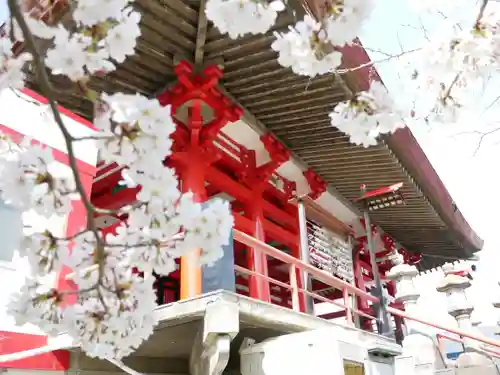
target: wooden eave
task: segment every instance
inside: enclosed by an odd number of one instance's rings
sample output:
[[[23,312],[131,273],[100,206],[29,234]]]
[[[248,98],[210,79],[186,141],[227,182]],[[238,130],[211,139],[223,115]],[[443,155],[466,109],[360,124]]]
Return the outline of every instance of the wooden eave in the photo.
[[[136,0],[135,6],[142,14],[142,33],[134,56],[130,57],[113,72],[104,77],[92,78],[90,87],[108,92],[138,93],[153,97],[175,80],[173,68],[176,59],[185,58],[200,66],[210,62],[222,64],[224,71],[222,86],[251,116],[259,126],[269,129],[306,164],[317,172],[344,197],[353,200],[359,195],[359,184],[366,184],[370,190],[401,182],[405,183],[402,189],[407,205],[372,213],[372,220],[409,250],[422,252],[430,256],[423,259],[422,268],[432,268],[450,259],[467,257],[482,248],[482,242],[467,223],[454,204],[447,191],[408,129],[400,130],[376,147],[364,148],[350,144],[348,137],[330,124],[328,114],[338,102],[347,99],[352,91],[366,87],[368,74],[377,74],[369,68],[360,69],[341,77],[331,74],[312,79],[295,75],[291,70],[281,67],[276,60],[277,55],[270,47],[274,39],[273,30],[284,30],[296,21],[292,11],[281,15],[272,31],[264,35],[250,36],[234,40],[225,35],[221,35],[213,25],[207,22],[203,12],[198,12],[206,0]],[[92,118],[92,106],[71,83],[59,77],[52,77],[64,90],[57,95],[61,105],[87,118]],[[369,61],[362,47],[352,47],[345,54],[346,67]]]

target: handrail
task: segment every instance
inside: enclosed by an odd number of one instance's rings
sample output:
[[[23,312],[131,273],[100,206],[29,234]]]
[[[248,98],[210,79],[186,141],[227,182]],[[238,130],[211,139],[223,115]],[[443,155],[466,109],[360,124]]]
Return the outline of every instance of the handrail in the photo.
[[[255,248],[261,251],[265,254],[277,259],[285,263],[294,265],[300,269],[307,272],[311,276],[331,286],[341,290],[346,290],[350,293],[366,299],[373,302],[378,302],[378,298],[364,291],[347,282],[335,277],[288,254],[283,252],[236,229],[233,229],[233,233],[234,239],[250,247]]]
[[[315,278],[331,286],[374,302],[379,301],[376,297],[344,281],[281,251],[238,230],[233,230],[234,239],[246,245],[256,249],[271,257],[278,259],[294,268],[298,268],[306,272]],[[500,348],[500,341],[489,338],[483,335],[470,332],[453,327],[426,320],[410,314],[404,311],[388,306],[386,311],[389,313],[407,320],[416,322],[451,333],[458,335],[463,338],[468,338],[495,347]],[[358,313],[347,307],[332,301],[327,301],[335,305],[339,305],[355,313]],[[303,293],[309,294],[317,298],[312,292],[304,290],[299,290]],[[490,349],[484,350],[496,355],[499,355]],[[254,275],[258,277],[264,275]],[[324,299],[320,295],[320,299]],[[291,287],[292,291],[295,288]]]
[[[472,332],[468,332],[460,329],[437,323],[425,320],[412,315],[404,311],[391,307],[387,307],[387,311],[391,314],[403,318],[407,320],[413,321],[435,328],[459,335],[459,336],[467,338],[500,348],[500,341],[491,339],[481,334],[476,334]]]
[[[291,272],[290,278],[292,286],[281,281],[255,272],[240,266],[235,265],[235,270],[239,273],[261,278],[269,282],[277,285],[292,292],[292,306],[294,310],[298,310],[298,301],[294,297],[298,296],[298,293],[302,293],[310,296],[323,302],[329,303],[335,306],[347,311],[346,316],[349,322],[351,321],[350,317],[351,313],[371,319],[374,319],[375,317],[357,309],[350,307],[346,305],[327,298],[320,295],[316,293],[308,291],[293,285],[293,280],[296,279],[294,271]],[[291,268],[296,266],[290,265]]]

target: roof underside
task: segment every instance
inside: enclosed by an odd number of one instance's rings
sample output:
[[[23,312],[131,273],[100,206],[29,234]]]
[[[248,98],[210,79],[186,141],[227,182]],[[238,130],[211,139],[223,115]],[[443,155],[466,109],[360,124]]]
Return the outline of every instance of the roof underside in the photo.
[[[428,176],[411,171],[416,183],[407,172],[408,162],[403,167],[395,153],[397,140],[389,141],[375,147],[363,148],[350,144],[347,136],[330,125],[328,114],[336,103],[347,98],[356,77],[340,77],[332,74],[312,79],[295,75],[291,70],[282,68],[276,60],[277,54],[269,48],[274,39],[272,33],[232,40],[222,35],[205,19],[204,12],[199,12],[200,0],[136,0],[136,8],[142,12],[142,35],[136,49],[136,55],[128,58],[116,71],[104,77],[91,80],[91,87],[109,92],[120,91],[154,96],[176,79],[173,70],[174,60],[180,57],[198,63],[217,62],[224,67],[223,87],[262,125],[270,130],[303,161],[317,172],[344,197],[351,199],[359,195],[359,185],[363,183],[371,190],[402,181],[407,205],[372,213],[372,219],[406,248],[432,255],[425,258],[423,268],[431,268],[447,260],[441,257],[465,257],[481,248],[457,234],[456,228],[436,212],[443,203],[434,201],[432,205],[430,195],[426,190]],[[81,115],[90,119],[92,111],[91,103],[81,96],[71,84],[58,77],[53,77],[60,87],[67,89],[59,97],[60,104]],[[275,29],[284,29],[295,21],[291,13],[280,16]]]

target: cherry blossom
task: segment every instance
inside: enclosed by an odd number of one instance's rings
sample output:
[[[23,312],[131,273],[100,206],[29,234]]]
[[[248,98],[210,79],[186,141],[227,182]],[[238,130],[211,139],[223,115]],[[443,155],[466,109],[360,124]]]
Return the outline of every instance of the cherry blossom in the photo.
[[[26,256],[30,264],[33,274],[43,276],[51,274],[55,270],[60,270],[65,263],[68,264],[69,256],[68,242],[57,238],[57,237],[48,230],[42,233],[37,232],[30,235],[25,236],[21,245],[20,251],[20,255]]]
[[[342,56],[337,47],[341,47],[350,42],[358,36],[363,24],[369,17],[373,9],[373,2],[369,0],[345,0],[347,1],[332,2],[326,9],[326,14],[324,18],[318,21],[307,15],[286,33],[275,33],[276,40],[271,47],[279,53],[278,61],[282,66],[291,68],[296,74],[309,76],[313,77],[335,71],[342,64]]]
[[[0,37],[0,90],[9,87],[16,88],[20,88],[24,86],[25,75],[22,70],[25,63],[31,60],[31,56],[27,53],[23,53],[17,57],[14,57],[12,52],[13,44],[7,37]]]
[[[99,100],[95,124],[99,130],[98,140],[104,160],[115,161],[126,166],[126,184],[142,186],[137,196],[137,205],[127,211],[128,222],[118,229],[117,235],[108,237],[107,243],[98,233],[90,231],[83,232],[72,239],[71,256],[68,249],[70,241],[57,238],[48,231],[27,236],[23,242],[22,254],[26,255],[31,265],[34,279],[14,297],[9,311],[21,322],[30,319],[49,333],[55,330],[70,333],[76,342],[91,356],[118,358],[128,355],[152,333],[155,323],[153,312],[156,305],[151,276],[140,277],[132,271],[135,267],[146,275],[159,274],[167,275],[176,268],[174,259],[201,248],[201,262],[210,263],[222,256],[222,247],[228,244],[233,220],[228,202],[216,201],[203,205],[193,202],[192,193],[181,194],[174,171],[163,166],[163,159],[171,153],[171,141],[169,137],[175,129],[169,106],[161,106],[157,100],[138,95],[127,95],[119,93],[112,95],[103,94]],[[11,203],[47,216],[66,214],[70,209],[70,198],[75,190],[74,183],[51,173],[49,166],[53,160],[52,152],[45,148],[31,144],[31,140],[27,139],[11,152],[0,170],[2,197]],[[58,306],[64,299],[64,292],[43,289],[37,283],[38,277],[59,271],[64,264],[74,270],[73,281],[77,287],[78,294],[76,303],[64,308]],[[12,185],[12,179],[19,182]],[[28,318],[27,314],[37,315]]]
[[[344,0],[346,1],[332,2],[331,6],[327,9],[327,16],[323,21],[323,28],[326,33],[326,37],[333,45],[342,46],[356,38],[360,34],[362,26],[371,14],[375,5],[373,0]]]
[[[54,176],[51,164],[55,161],[50,149],[33,144],[28,137],[20,144],[20,148],[12,148],[10,152],[3,155],[3,162],[0,167],[2,199],[9,203],[24,209],[32,209],[39,214],[49,218],[52,214],[63,215],[70,211],[72,194],[75,190],[72,180],[62,177],[58,178]]]
[[[117,19],[117,24],[110,29],[103,41],[103,44],[110,57],[119,63],[123,63],[128,55],[133,55],[136,43],[136,40],[140,35],[139,23],[141,18],[139,13],[132,10],[132,8],[125,8]]]
[[[282,66],[291,68],[295,74],[310,76],[312,77],[330,72],[340,66],[342,57],[341,53],[331,49],[331,45],[326,38],[326,33],[321,28],[321,24],[317,22],[310,16],[306,16],[303,21],[299,22],[286,33],[276,33],[276,41],[271,45],[272,49],[278,52],[278,61]]]
[[[391,133],[401,127],[405,126],[401,116],[394,111],[394,104],[391,99],[382,83],[373,81],[368,91],[361,92],[348,101],[338,104],[330,115],[332,125],[340,130],[350,136],[351,142],[365,147],[372,146],[377,144],[377,137],[383,134]]]
[[[279,12],[284,9],[284,4],[279,0],[273,0],[273,2],[249,0],[208,0],[206,8],[206,12],[207,18],[213,22],[222,33],[227,33],[233,40],[246,34],[258,34],[267,32],[275,23]]]
[[[62,299],[61,294],[56,290],[49,287],[43,282],[32,277],[26,279],[20,291],[12,294],[6,309],[14,318],[17,325],[23,325],[27,323],[34,324],[49,334],[56,334],[61,332],[61,323],[63,319],[63,309],[58,305]]]
[[[486,79],[496,72],[500,66],[499,54],[498,17],[497,13],[488,13],[472,28],[466,29],[451,22],[445,22],[433,38],[422,50],[408,58],[401,73],[401,92],[404,93],[397,98],[397,106],[407,118],[433,124],[456,124],[470,110],[469,105],[474,102],[474,95],[481,91]]]

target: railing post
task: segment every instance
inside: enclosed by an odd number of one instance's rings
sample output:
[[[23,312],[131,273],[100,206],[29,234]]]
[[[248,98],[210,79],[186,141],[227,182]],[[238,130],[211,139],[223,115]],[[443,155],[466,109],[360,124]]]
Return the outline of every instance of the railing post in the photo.
[[[310,264],[309,245],[307,227],[307,220],[305,208],[303,201],[299,198],[297,203],[298,205],[299,232],[300,238],[300,252],[301,260],[306,263]],[[311,284],[311,279],[309,274],[305,271],[301,271],[302,287],[305,290],[310,292],[312,291]],[[304,293],[305,307],[305,312],[308,314],[314,314],[314,302],[312,297]]]
[[[291,290],[292,303],[292,307],[294,311],[300,311],[299,293],[298,289],[297,276],[296,267],[294,264],[290,264],[289,267],[289,275]]]
[[[419,373],[433,375],[437,358],[436,353],[436,349],[432,338],[422,333],[419,329],[421,326],[417,323],[408,320],[406,321],[407,333],[403,340],[403,355],[413,357],[413,361],[416,369],[419,368]],[[395,281],[396,285],[396,301],[403,303],[405,310],[408,314],[420,315],[417,310],[417,302],[420,296],[414,284],[414,279],[418,274],[417,267],[402,263],[393,267],[387,275],[388,278]]]
[[[474,308],[467,298],[466,291],[471,285],[470,279],[456,274],[452,264],[445,264],[442,268],[445,274],[445,277],[437,288],[437,291],[446,294],[448,309],[448,313],[456,319],[459,328],[464,331],[473,332],[474,330],[471,319],[471,315]],[[481,351],[479,343],[474,340],[462,336],[464,347],[464,352],[460,354],[456,362],[457,370],[457,374],[464,374],[481,373],[481,375],[492,374],[496,374],[496,366],[493,370],[493,362],[485,353]]]
[[[351,304],[351,300],[348,289],[343,289],[342,294],[343,292],[343,303],[346,308],[346,321],[349,326],[353,326],[354,324],[352,310]]]

